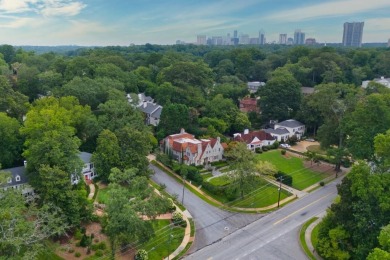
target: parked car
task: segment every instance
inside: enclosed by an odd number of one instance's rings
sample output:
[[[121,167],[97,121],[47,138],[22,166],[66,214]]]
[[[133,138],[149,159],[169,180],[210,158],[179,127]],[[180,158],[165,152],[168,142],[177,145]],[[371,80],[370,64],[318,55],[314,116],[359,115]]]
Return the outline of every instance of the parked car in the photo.
[[[285,148],[289,148],[292,147],[288,144],[280,144],[280,147]]]
[[[309,139],[306,139],[306,141],[313,142],[315,142],[315,140],[311,138],[307,138]]]

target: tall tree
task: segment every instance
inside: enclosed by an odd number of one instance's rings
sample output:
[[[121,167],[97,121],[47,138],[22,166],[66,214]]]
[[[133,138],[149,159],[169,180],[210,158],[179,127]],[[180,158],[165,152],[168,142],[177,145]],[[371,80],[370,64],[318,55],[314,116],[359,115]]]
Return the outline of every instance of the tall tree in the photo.
[[[115,167],[119,167],[120,163],[120,148],[118,140],[114,133],[109,130],[103,130],[99,135],[97,142],[96,151],[93,153],[92,160],[94,163],[96,172],[98,173],[100,179],[105,182],[108,182],[108,179],[111,169]]]
[[[14,165],[21,159],[20,156],[22,149],[23,141],[21,135],[19,134],[19,130],[21,126],[19,122],[14,118],[9,117],[4,112],[0,112],[0,155],[1,153],[0,159],[0,163],[4,168],[8,168]]]
[[[276,69],[271,78],[267,83],[266,86],[262,87],[259,91],[261,97],[260,100],[260,104],[263,117],[267,120],[274,119],[280,120],[284,120],[295,116],[300,106],[301,100],[301,86],[297,80],[293,76],[290,72],[285,69]]]

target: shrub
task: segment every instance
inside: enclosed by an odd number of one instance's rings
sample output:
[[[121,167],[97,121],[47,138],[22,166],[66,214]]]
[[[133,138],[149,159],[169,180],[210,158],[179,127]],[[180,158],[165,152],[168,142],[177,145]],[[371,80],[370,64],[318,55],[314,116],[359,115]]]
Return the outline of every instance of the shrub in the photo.
[[[91,248],[93,251],[97,251],[99,248],[99,244],[93,244],[92,243]]]
[[[324,186],[325,184],[322,180],[320,183],[320,186]]]
[[[75,254],[75,257],[80,257],[81,255],[81,253],[79,252],[75,252],[74,256]]]
[[[255,148],[255,152],[259,154],[262,153],[262,149],[258,147],[259,148]]]
[[[106,250],[107,246],[105,242],[103,241],[98,244],[98,249],[102,250]]]
[[[272,149],[277,149],[279,147],[280,143],[277,141],[276,141],[271,145]]]
[[[72,248],[71,247],[68,251],[68,253],[74,253],[74,249]]]
[[[183,217],[181,213],[176,211],[172,214],[172,220],[175,226],[176,225],[180,225],[183,221]]]
[[[268,151],[269,150],[268,146],[263,146],[262,149],[264,151]]]
[[[147,254],[146,250],[140,249],[142,250],[139,250],[135,256],[135,260],[148,260],[148,252]]]
[[[163,164],[169,167],[172,167],[172,159],[168,156],[170,155],[165,154],[160,152],[160,153],[157,154],[156,159]]]
[[[284,155],[286,154],[286,150],[281,150],[281,154]]]
[[[91,238],[85,234],[84,234],[80,242],[80,246],[82,247],[86,247],[90,245],[91,243]]]
[[[98,250],[95,252],[95,256],[100,257],[104,256],[103,255],[103,251],[102,250]]]
[[[74,234],[74,238],[77,240],[81,240],[81,239],[83,235],[79,229],[76,229],[76,230]]]
[[[174,204],[173,200],[170,198],[168,198],[168,202],[169,204],[168,208],[169,212],[174,212],[176,210],[176,206]]]
[[[292,186],[293,179],[292,176],[286,174],[286,173],[279,171],[273,176],[278,180],[281,178],[282,178],[282,183],[289,186]]]

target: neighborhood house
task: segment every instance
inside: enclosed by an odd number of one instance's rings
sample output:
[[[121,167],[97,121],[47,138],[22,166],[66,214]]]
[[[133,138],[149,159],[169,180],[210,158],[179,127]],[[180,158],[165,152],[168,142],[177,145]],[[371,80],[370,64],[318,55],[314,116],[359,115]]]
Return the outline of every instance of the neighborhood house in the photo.
[[[222,160],[224,151],[226,147],[226,143],[221,143],[219,137],[215,139],[202,139],[198,140],[192,135],[186,132],[182,128],[180,133],[167,136],[164,140],[164,151],[167,153],[171,153],[174,159],[181,163],[184,163],[188,165],[206,165],[212,162],[218,161]]]
[[[274,123],[274,128],[270,128],[263,130],[266,132],[274,137],[275,137],[278,142],[284,142],[288,140],[290,138],[295,135],[297,139],[301,139],[305,132],[305,125],[298,121],[293,119],[288,119],[290,120],[286,120],[279,123]]]
[[[0,175],[4,175],[10,173],[11,175],[6,178],[6,182],[2,183],[0,181],[0,188],[5,190],[10,189],[16,189],[20,190],[23,195],[33,194],[33,189],[28,183],[28,179],[26,175],[26,167],[27,163],[25,160],[25,166],[16,167],[2,170],[0,171]],[[92,154],[84,152],[80,152],[79,157],[84,163],[81,173],[86,181],[94,179],[97,175],[94,170],[94,166],[91,160]],[[71,174],[71,184],[76,184],[80,181],[79,175],[75,174]]]
[[[159,123],[162,110],[163,107],[154,102],[154,99],[149,96],[145,96],[145,94],[143,93],[139,93],[136,98],[132,98],[131,94],[127,94],[128,101],[144,113],[145,117],[145,122],[148,126],[149,125],[157,126]],[[133,99],[137,99],[137,101],[135,100]]]
[[[275,141],[275,138],[268,133],[262,130],[254,131],[250,132],[247,128],[245,131],[244,129],[244,133],[238,133],[234,134],[234,141],[243,142],[245,142],[249,150],[255,151],[256,148],[261,148],[264,146],[272,145]]]

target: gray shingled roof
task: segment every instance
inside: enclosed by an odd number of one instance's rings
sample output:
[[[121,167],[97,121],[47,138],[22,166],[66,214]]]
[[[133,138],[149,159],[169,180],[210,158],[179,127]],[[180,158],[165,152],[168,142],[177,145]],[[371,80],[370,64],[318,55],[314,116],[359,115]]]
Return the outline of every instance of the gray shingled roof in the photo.
[[[160,105],[157,109],[157,110],[154,111],[151,116],[156,118],[160,118],[162,112],[162,108]]]
[[[85,163],[90,163],[91,161],[92,154],[90,153],[84,152],[80,152],[79,154],[79,158]]]
[[[290,120],[286,120],[276,124],[274,125],[278,125],[286,127],[293,128],[303,126],[305,125],[303,124],[302,123],[298,121],[293,119],[288,119]]]
[[[12,176],[12,182],[10,183],[7,182],[0,184],[0,187],[7,187],[11,186],[24,184],[28,183],[28,179],[26,175],[26,171],[24,166],[22,166],[18,167],[0,170],[0,174],[5,174],[5,172],[10,172]],[[16,181],[16,177],[19,176],[20,176],[20,181]]]
[[[281,128],[275,129],[269,128],[264,130],[266,133],[280,135],[289,134],[289,131],[285,128]]]

